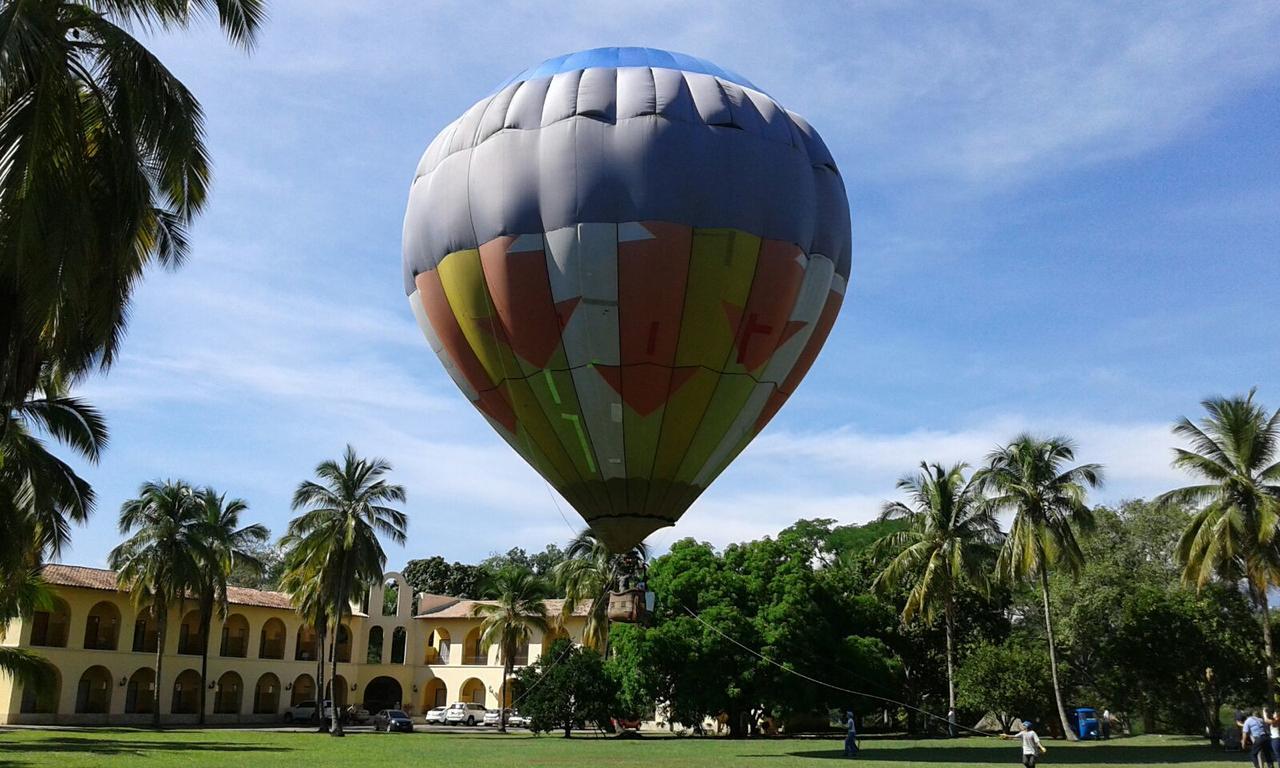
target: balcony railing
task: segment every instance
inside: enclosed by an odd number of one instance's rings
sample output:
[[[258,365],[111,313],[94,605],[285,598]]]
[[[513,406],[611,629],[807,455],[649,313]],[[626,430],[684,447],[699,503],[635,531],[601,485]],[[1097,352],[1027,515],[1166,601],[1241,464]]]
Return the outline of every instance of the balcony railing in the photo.
[[[476,654],[465,654],[463,661],[463,665],[488,665],[488,660],[487,655],[483,654],[478,655]]]
[[[270,659],[283,659],[284,653],[284,646],[285,644],[283,639],[277,639],[273,640],[268,640],[260,644],[260,657]]]
[[[237,657],[244,658],[247,654],[247,638],[243,637],[229,637],[223,640],[220,655],[224,657]]]

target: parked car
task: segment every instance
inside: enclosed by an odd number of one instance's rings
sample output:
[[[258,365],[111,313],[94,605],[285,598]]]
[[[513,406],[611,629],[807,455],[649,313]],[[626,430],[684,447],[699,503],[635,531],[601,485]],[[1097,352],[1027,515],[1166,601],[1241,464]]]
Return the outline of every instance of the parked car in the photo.
[[[286,723],[297,722],[310,722],[315,714],[316,708],[316,702],[313,700],[301,702],[286,710],[283,717]],[[333,711],[332,702],[328,700],[323,701],[324,711],[323,718],[326,722],[332,717]]]
[[[441,725],[445,724],[445,719],[446,707],[441,706],[430,709],[424,716],[424,722],[428,725]]]
[[[413,722],[403,710],[381,710],[373,717],[374,731],[385,731],[389,733],[393,731],[404,732],[413,732]]]
[[[501,710],[494,709],[487,711],[484,717],[483,722],[484,725],[490,727],[495,727],[499,725],[500,720]],[[506,712],[509,723],[511,710],[507,708]]]
[[[344,723],[363,724],[367,724],[370,720],[372,716],[368,710],[358,705],[351,705],[343,711]]]
[[[446,711],[445,720],[446,724],[455,725],[464,724],[468,726],[473,726],[483,721],[487,710],[482,704],[463,702],[455,702]]]
[[[518,710],[512,710],[508,718],[508,727],[528,728],[529,724],[529,720],[518,712]]]

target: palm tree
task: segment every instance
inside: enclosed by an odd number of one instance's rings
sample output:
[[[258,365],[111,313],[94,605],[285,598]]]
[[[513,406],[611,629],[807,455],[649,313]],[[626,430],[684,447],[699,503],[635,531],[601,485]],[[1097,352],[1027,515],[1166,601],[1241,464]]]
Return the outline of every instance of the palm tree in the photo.
[[[487,603],[474,603],[471,615],[483,618],[480,629],[482,646],[486,651],[496,643],[502,660],[503,672],[499,705],[499,732],[506,733],[507,691],[516,653],[522,645],[528,642],[534,629],[544,634],[549,631],[545,601],[548,592],[546,583],[525,567],[510,565],[484,577],[481,594],[494,601]]]
[[[200,674],[202,690],[206,684],[210,627],[216,608],[219,618],[226,619],[228,577],[237,566],[260,570],[261,565],[248,550],[255,543],[265,541],[270,534],[264,525],[258,524],[240,527],[240,517],[249,507],[239,498],[229,500],[208,486],[196,493],[201,506],[200,533],[206,540],[209,561],[202,563],[201,580],[195,592],[199,610],[199,629],[201,640],[201,665]],[[200,695],[199,722],[204,725],[206,710],[206,696]]]
[[[1175,448],[1173,465],[1203,482],[1174,490],[1157,497],[1159,502],[1201,507],[1183,531],[1177,550],[1185,581],[1201,587],[1216,575],[1230,582],[1246,581],[1253,601],[1261,613],[1268,690],[1273,699],[1277,693],[1267,587],[1280,584],[1280,538],[1276,534],[1280,518],[1280,411],[1270,412],[1254,401],[1255,389],[1244,396],[1208,398],[1201,403],[1208,415],[1196,423],[1184,417],[1175,424],[1172,432],[1189,443],[1191,450]]]
[[[642,542],[627,553],[615,554],[589,528],[581,531],[566,547],[564,559],[552,569],[553,579],[566,597],[562,607],[562,621],[572,615],[582,603],[588,604],[583,640],[584,644],[602,653],[606,651],[609,634],[608,604],[610,592],[626,572],[624,561],[628,559],[643,563],[648,559],[648,549]]]
[[[1070,741],[1075,739],[1067,718],[1058,677],[1056,651],[1050,607],[1049,572],[1059,565],[1075,576],[1082,568],[1084,557],[1075,534],[1075,527],[1087,529],[1093,525],[1093,513],[1086,504],[1087,490],[1101,486],[1103,471],[1099,464],[1067,465],[1075,459],[1075,445],[1066,437],[1038,438],[1025,433],[987,455],[988,463],[970,482],[989,495],[988,503],[992,512],[1011,511],[1014,516],[997,561],[997,573],[1009,582],[1038,583],[1041,593],[1055,699],[1064,733]]]
[[[93,490],[68,464],[54,455],[36,433],[43,432],[70,448],[84,460],[96,465],[108,441],[106,424],[99,412],[81,399],[68,395],[59,377],[47,373],[43,378],[41,395],[0,411],[0,526],[13,535],[0,537],[0,596],[22,584],[28,572],[46,557],[57,556],[69,540],[71,524],[86,522],[96,502]],[[21,529],[25,535],[15,535]]]
[[[965,464],[957,464],[948,469],[941,465],[921,462],[919,474],[903,476],[896,487],[907,495],[908,500],[885,503],[879,520],[904,520],[907,524],[906,529],[884,536],[875,546],[881,554],[895,553],[873,583],[873,588],[885,592],[911,585],[902,613],[902,620],[906,625],[918,617],[931,622],[940,609],[944,620],[949,708],[955,708],[954,655],[955,594],[965,583],[985,592],[989,585],[988,575],[1000,534],[996,519],[976,486],[964,476]]]
[[[202,505],[196,491],[184,481],[146,482],[141,487],[137,498],[126,501],[121,507],[119,528],[122,535],[132,535],[109,553],[109,565],[116,571],[120,586],[131,593],[137,607],[148,606],[157,623],[158,634],[155,664],[155,688],[153,706],[153,727],[160,726],[160,693],[163,688],[163,663],[170,606],[185,600],[187,593],[198,588],[202,580],[202,567],[212,559],[210,543],[205,537],[202,522]]]
[[[33,611],[51,608],[53,596],[41,578],[38,566],[20,570],[20,576],[10,576],[0,597],[0,628],[23,616],[31,616]],[[56,667],[42,656],[28,649],[12,646],[0,646],[0,670],[25,689],[33,689],[40,693],[51,693],[56,679]],[[1,640],[4,630],[0,630]]]
[[[290,522],[288,536],[299,561],[315,563],[318,588],[332,606],[329,618],[335,630],[335,642],[344,618],[351,614],[351,596],[380,582],[384,573],[386,557],[378,538],[380,533],[399,545],[406,540],[407,515],[388,504],[406,500],[405,488],[383,479],[392,467],[385,459],[361,459],[349,444],[341,462],[329,460],[317,465],[315,473],[319,482],[308,480],[298,485],[293,498],[293,509],[305,511]],[[340,719],[335,712],[331,734],[343,736]],[[335,651],[332,659],[331,682],[337,675],[338,655]]]
[[[114,361],[123,332],[131,289],[151,261],[176,266],[187,253],[186,227],[206,203],[210,172],[200,105],[193,95],[128,29],[184,29],[201,16],[212,15],[233,43],[250,48],[265,15],[265,0],[9,0],[0,5],[0,169],[0,400],[5,406],[21,402],[34,390],[42,368],[53,361],[74,377]]]
[[[280,546],[286,552],[284,570],[281,577],[281,589],[289,594],[300,617],[314,628],[317,642],[316,665],[316,683],[317,705],[312,716],[314,721],[320,724],[323,713],[322,703],[325,698],[324,650],[329,622],[328,616],[330,603],[323,591],[319,573],[322,563],[308,557],[309,553],[293,538],[287,536],[281,539]],[[321,725],[320,731],[328,730]]]

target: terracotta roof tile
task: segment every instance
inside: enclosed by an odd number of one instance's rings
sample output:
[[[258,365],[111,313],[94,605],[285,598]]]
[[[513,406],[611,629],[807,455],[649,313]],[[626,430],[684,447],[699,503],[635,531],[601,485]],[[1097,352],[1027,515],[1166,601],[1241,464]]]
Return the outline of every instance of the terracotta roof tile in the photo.
[[[124,592],[118,585],[116,573],[110,570],[59,564],[50,564],[43,567],[42,576],[46,582],[53,585],[93,589],[116,592]],[[228,587],[228,602],[237,605],[293,610],[293,605],[287,593],[250,589],[239,587]]]
[[[461,600],[449,598],[452,602],[422,611],[415,618],[471,618],[473,606],[477,604],[494,604],[492,600]],[[565,601],[561,599],[544,600],[548,616],[560,616]],[[586,603],[579,603],[573,612],[573,616],[587,616],[590,606]]]

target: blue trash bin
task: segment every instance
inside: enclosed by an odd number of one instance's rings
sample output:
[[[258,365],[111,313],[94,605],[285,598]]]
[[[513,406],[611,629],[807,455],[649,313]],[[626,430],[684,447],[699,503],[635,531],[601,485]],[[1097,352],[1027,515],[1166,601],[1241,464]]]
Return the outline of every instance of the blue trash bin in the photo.
[[[1083,740],[1098,739],[1100,736],[1100,726],[1095,708],[1078,708],[1075,710],[1076,730],[1079,739]]]

